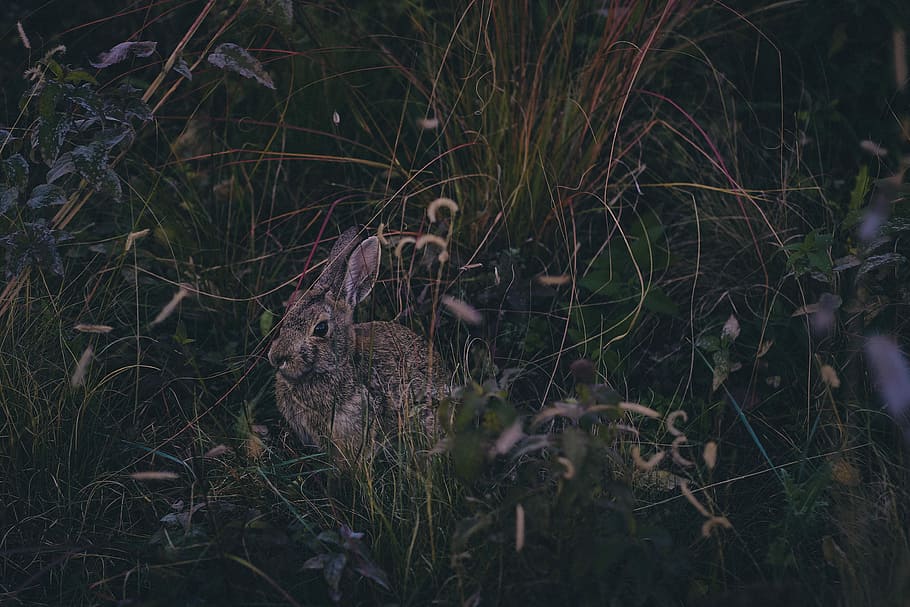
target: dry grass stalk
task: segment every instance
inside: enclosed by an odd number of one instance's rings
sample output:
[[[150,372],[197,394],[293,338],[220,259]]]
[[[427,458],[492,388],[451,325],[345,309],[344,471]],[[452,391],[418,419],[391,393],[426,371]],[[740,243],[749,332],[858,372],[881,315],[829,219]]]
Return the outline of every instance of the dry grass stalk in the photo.
[[[575,467],[571,460],[563,456],[557,456],[557,461],[564,466],[565,470],[563,477],[568,480],[570,480],[575,477],[576,471]]]
[[[402,255],[403,247],[408,244],[414,244],[417,242],[415,238],[407,236],[399,239],[399,240],[395,247],[395,254],[396,258],[401,259]]]
[[[416,249],[420,249],[431,243],[437,246],[441,251],[438,256],[439,263],[443,263],[448,260],[449,256],[447,249],[447,244],[445,240],[438,236],[430,234],[425,234],[416,240],[415,247]]]
[[[170,316],[177,308],[183,299],[191,293],[185,285],[181,285],[179,289],[165,307],[164,307],[150,324],[153,326],[162,322]]]
[[[176,473],[168,471],[140,471],[132,473],[129,475],[132,479],[141,481],[154,480],[172,480],[180,478]]]
[[[93,349],[91,345],[86,347],[81,356],[71,377],[70,382],[72,387],[77,387],[83,385],[87,371],[93,355]]]
[[[706,518],[711,518],[713,515],[702,505],[689,488],[688,484],[688,480],[682,480],[679,485],[681,492],[688,502],[689,501],[696,509],[696,510]]]
[[[691,467],[695,465],[693,461],[687,459],[680,454],[680,446],[687,443],[687,437],[684,435],[680,435],[674,439],[671,445],[671,457],[673,458],[674,462],[683,467]]]
[[[93,324],[79,323],[73,327],[75,331],[86,333],[106,334],[112,331],[114,327],[107,325]]]
[[[135,232],[131,232],[128,236],[126,241],[124,251],[129,251],[136,240],[140,239],[146,236],[150,233],[150,229],[146,228]]]
[[[431,223],[436,223],[437,219],[437,212],[441,206],[448,209],[452,215],[458,212],[458,205],[450,198],[441,197],[431,202],[427,209],[427,214],[428,218]]]
[[[637,445],[632,447],[631,452],[634,464],[639,469],[643,471],[649,471],[653,469],[662,461],[665,456],[665,451],[658,451],[648,459],[641,458],[640,447]]]
[[[231,451],[231,449],[223,444],[219,444],[206,451],[203,457],[208,458],[215,458],[220,456]]]
[[[516,516],[515,543],[515,548],[516,552],[520,552],[523,548],[525,543],[525,513],[522,504],[516,504],[515,512]]]
[[[717,453],[718,447],[716,441],[709,441],[705,446],[703,452],[702,457],[709,470],[713,470],[715,468],[717,460]]]
[[[425,117],[417,119],[416,123],[418,127],[424,130],[433,130],[439,127],[439,120],[436,118],[432,118]]]
[[[683,432],[675,427],[675,423],[678,418],[681,418],[684,423],[688,421],[688,414],[683,410],[678,410],[669,414],[666,418],[665,425],[669,433],[675,437],[683,436]]]
[[[623,410],[639,414],[654,419],[660,419],[660,414],[656,411],[643,405],[636,403],[626,402],[622,402],[617,406],[622,410]]]
[[[536,277],[538,284],[545,286],[562,286],[571,282],[571,276],[564,274],[562,275],[540,275]]]
[[[16,25],[20,40],[25,48],[30,50],[32,47],[29,39],[25,32],[23,27],[21,21],[17,21]]]
[[[702,534],[704,538],[709,538],[714,527],[719,526],[729,529],[732,529],[732,523],[725,517],[712,516],[712,517],[705,521],[702,526]]]
[[[457,318],[466,324],[475,325],[480,325],[482,321],[482,315],[472,306],[461,300],[447,295],[443,295],[440,300],[443,305]]]
[[[820,369],[820,374],[823,382],[828,386],[834,389],[839,388],[841,384],[839,377],[835,369],[830,365],[825,364]]]

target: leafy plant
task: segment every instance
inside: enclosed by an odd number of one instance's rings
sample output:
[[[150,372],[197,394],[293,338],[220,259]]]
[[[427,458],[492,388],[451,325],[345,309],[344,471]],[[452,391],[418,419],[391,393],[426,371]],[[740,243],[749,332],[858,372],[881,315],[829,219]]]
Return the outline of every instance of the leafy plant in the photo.
[[[113,156],[123,151],[134,140],[136,127],[151,118],[151,112],[141,98],[139,90],[127,84],[103,89],[96,79],[86,71],[65,66],[51,52],[28,71],[32,84],[22,100],[19,121],[29,126],[0,131],[0,155],[6,156],[3,162],[3,181],[0,187],[0,212],[6,252],[6,277],[17,275],[30,266],[45,267],[57,274],[64,272],[57,244],[69,239],[69,235],[57,229],[62,215],[48,216],[51,209],[66,204],[68,198],[75,196],[83,179],[96,193],[118,203],[123,196],[120,179],[113,167]]]

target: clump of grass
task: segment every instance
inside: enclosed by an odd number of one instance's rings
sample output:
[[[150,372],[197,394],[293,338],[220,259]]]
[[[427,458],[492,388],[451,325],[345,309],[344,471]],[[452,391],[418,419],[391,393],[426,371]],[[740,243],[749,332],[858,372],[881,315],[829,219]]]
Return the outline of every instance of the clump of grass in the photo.
[[[496,602],[733,600],[759,583],[854,605],[900,599],[907,539],[899,530],[908,481],[890,422],[878,412],[849,337],[868,323],[903,337],[900,260],[874,267],[851,265],[853,226],[869,192],[870,171],[851,172],[846,192],[803,165],[824,108],[772,97],[764,107],[736,74],[737,54],[715,42],[761,37],[747,16],[680,2],[591,7],[571,1],[556,7],[474,2],[450,8],[387,4],[368,13],[319,5],[261,12],[247,3],[103,14],[98,21],[136,33],[86,49],[65,39],[71,54],[54,60],[62,76],[79,72],[74,53],[93,57],[127,39],[158,40],[162,54],[93,75],[103,95],[125,80],[138,87],[156,116],[104,167],[116,172],[123,203],[110,205],[77,180],[67,184],[67,201],[44,218],[74,238],[53,241],[59,256],[37,254],[4,293],[0,378],[0,489],[5,501],[0,556],[0,597],[25,603],[170,602]],[[448,409],[453,433],[441,446],[405,429],[350,473],[339,473],[330,457],[306,450],[285,432],[271,397],[271,374],[261,356],[288,297],[308,280],[327,234],[358,221],[378,230],[386,241],[384,281],[372,296],[371,316],[411,323],[436,340],[468,388]],[[238,43],[241,70],[219,71],[206,58],[223,43]],[[24,204],[47,169],[39,165],[21,185]],[[781,50],[759,43],[757,71]],[[809,326],[820,310],[827,314],[824,335]],[[862,289],[852,290],[849,271],[863,274]],[[14,137],[35,125],[20,115]]]

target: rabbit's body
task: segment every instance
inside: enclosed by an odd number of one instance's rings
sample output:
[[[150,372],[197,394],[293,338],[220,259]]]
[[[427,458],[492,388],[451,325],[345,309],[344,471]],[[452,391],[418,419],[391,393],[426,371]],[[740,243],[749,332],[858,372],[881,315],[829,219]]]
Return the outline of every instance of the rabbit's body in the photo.
[[[409,329],[393,322],[353,323],[353,308],[369,293],[378,271],[379,245],[374,236],[353,249],[344,271],[347,254],[356,244],[356,230],[349,230],[342,235],[330,254],[329,265],[311,289],[289,309],[279,335],[270,348],[269,359],[278,370],[276,377],[276,398],[279,409],[302,442],[326,448],[330,442],[347,457],[356,456],[365,445],[372,445],[378,432],[391,432],[405,424],[412,415],[417,415],[422,428],[429,432],[435,429],[435,417],[428,405],[431,399],[443,396],[448,390],[446,374],[441,359],[434,354],[431,368],[429,345]]]

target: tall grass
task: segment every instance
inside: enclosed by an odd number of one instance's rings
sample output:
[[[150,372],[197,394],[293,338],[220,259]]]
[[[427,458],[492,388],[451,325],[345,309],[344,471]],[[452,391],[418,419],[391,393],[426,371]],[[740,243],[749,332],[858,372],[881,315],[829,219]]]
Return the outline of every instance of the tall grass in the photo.
[[[70,68],[128,38],[159,41],[159,55],[95,72],[100,95],[131,82],[156,115],[112,162],[125,192],[119,204],[76,179],[48,219],[74,237],[59,243],[64,275],[38,264],[10,277],[2,294],[0,390],[0,598],[15,604],[93,604],[115,602],[300,604],[346,602],[717,604],[756,596],[756,587],[816,604],[900,604],[906,584],[905,466],[893,432],[855,360],[857,317],[902,336],[902,295],[887,282],[903,275],[902,265],[868,273],[858,290],[833,259],[856,253],[842,221],[862,206],[866,190],[857,184],[854,199],[803,160],[812,152],[789,117],[819,111],[781,93],[790,68],[761,26],[776,27],[774,10],[743,14],[688,2],[568,3],[553,5],[513,2],[465,2],[442,8],[412,2],[360,8],[282,3],[151,3],[113,10],[89,3],[81,22],[59,36],[69,51],[56,59]],[[312,278],[332,236],[354,222],[382,231],[387,242],[378,286],[363,316],[403,321],[434,340],[467,389],[445,408],[454,431],[445,444],[404,430],[346,474],[289,435],[275,408],[265,350],[287,301]],[[244,46],[276,82],[275,92],[205,60],[224,41]],[[807,310],[826,290],[842,294],[847,320],[829,337],[811,332]],[[763,99],[731,70],[746,45],[757,50],[756,65],[778,79]],[[440,301],[445,294],[467,303],[482,322],[471,326]],[[30,127],[28,106],[1,118],[17,137]],[[32,213],[20,204],[2,225],[16,231]],[[667,456],[651,470],[635,460],[632,449]],[[442,196],[458,203],[430,221],[426,208]],[[169,70],[183,58],[193,80]],[[685,436],[681,442],[666,422],[671,414]],[[649,405],[653,418],[619,402]],[[46,172],[35,156],[32,185]],[[824,365],[841,372],[838,389]]]

